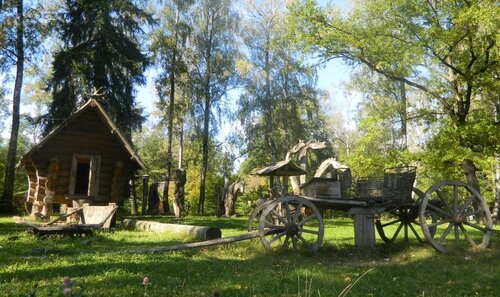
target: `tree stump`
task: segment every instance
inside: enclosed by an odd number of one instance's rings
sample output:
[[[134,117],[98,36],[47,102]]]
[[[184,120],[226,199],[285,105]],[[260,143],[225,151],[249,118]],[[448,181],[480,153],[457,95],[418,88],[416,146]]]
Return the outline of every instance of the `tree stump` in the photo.
[[[148,205],[147,214],[153,215],[159,213],[160,203],[160,201],[158,189],[159,184],[157,183],[152,183],[149,189],[148,201]]]
[[[185,169],[179,168],[175,170],[176,181],[175,179],[175,188],[173,205],[174,211],[176,218],[180,218],[184,216],[185,214],[185,201],[184,188],[186,181],[186,173]]]

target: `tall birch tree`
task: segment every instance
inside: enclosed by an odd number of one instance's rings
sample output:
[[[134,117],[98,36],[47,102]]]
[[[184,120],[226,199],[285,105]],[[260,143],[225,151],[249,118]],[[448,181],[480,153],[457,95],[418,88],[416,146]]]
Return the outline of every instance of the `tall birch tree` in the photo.
[[[212,113],[217,112],[223,98],[229,90],[237,85],[238,77],[234,67],[237,57],[237,49],[235,33],[238,27],[237,17],[230,0],[202,0],[194,5],[192,24],[193,32],[190,47],[191,49],[187,56],[187,61],[189,65],[189,73],[193,91],[195,112],[202,121],[201,137],[202,141],[202,159],[200,179],[200,196],[197,211],[199,215],[204,213],[207,168],[209,164],[209,150],[211,130],[215,128],[212,124]]]
[[[238,117],[245,131],[245,142],[247,146],[245,150],[249,152],[249,162],[258,159],[258,163],[249,166],[263,166],[263,163],[276,162],[284,159],[288,150],[301,140],[325,140],[324,125],[320,111],[320,99],[323,93],[316,88],[317,78],[316,69],[304,63],[305,56],[291,46],[286,33],[287,23],[285,1],[250,1],[244,20],[243,38],[248,54],[246,65],[240,65],[240,70],[244,75],[244,88],[239,100]]]
[[[11,52],[11,57],[15,62],[16,70],[13,94],[12,111],[12,120],[6,166],[6,170],[4,180],[4,187],[1,201],[3,205],[3,210],[9,212],[12,208],[12,203],[14,191],[15,170],[17,149],[17,144],[19,132],[20,120],[20,112],[21,94],[23,82],[25,53],[24,50],[24,13],[23,0],[17,0],[14,4],[16,15],[14,24],[15,30],[14,38],[15,42]]]
[[[152,43],[151,48],[154,53],[154,62],[162,69],[156,80],[156,84],[160,100],[160,107],[166,107],[167,111],[164,117],[167,123],[167,141],[165,185],[163,193],[163,213],[169,213],[169,188],[173,161],[172,144],[174,129],[174,110],[176,110],[176,97],[180,97],[176,91],[181,87],[185,87],[182,84],[186,71],[183,56],[184,49],[190,33],[190,28],[187,23],[190,11],[190,7],[193,1],[173,1],[166,2],[158,17],[159,21],[159,25],[155,31],[151,34]],[[182,214],[176,214],[179,218]],[[177,115],[177,117],[182,117],[182,115]],[[169,97],[167,101],[165,97]]]

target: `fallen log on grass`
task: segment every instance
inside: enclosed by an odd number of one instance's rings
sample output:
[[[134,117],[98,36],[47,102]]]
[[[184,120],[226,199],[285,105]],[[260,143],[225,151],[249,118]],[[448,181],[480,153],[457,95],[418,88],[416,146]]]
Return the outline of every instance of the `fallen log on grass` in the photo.
[[[220,228],[187,225],[173,224],[161,223],[149,221],[145,221],[128,219],[124,219],[122,222],[125,228],[134,228],[138,230],[144,231],[165,232],[182,234],[186,234],[193,237],[194,239],[202,241],[216,239],[221,238],[222,234]]]

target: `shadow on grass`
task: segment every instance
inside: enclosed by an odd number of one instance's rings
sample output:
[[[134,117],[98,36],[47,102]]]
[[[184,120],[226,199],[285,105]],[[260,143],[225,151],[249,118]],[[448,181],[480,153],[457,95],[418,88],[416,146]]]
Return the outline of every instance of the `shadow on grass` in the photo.
[[[145,288],[141,285],[142,277],[148,276],[152,283],[147,292],[149,296],[234,296],[338,296],[342,290],[371,268],[375,268],[362,278],[352,289],[351,296],[495,296],[500,272],[500,250],[496,244],[497,238],[493,238],[493,247],[483,252],[466,251],[447,254],[439,254],[426,244],[397,242],[390,245],[380,244],[371,249],[356,248],[342,239],[325,242],[324,246],[315,254],[302,253],[297,255],[285,250],[265,252],[257,239],[237,243],[180,252],[145,254],[124,254],[117,251],[180,243],[182,239],[131,231],[97,232],[93,238],[54,237],[38,241],[24,231],[20,232],[10,228],[20,227],[14,223],[0,223],[0,232],[2,264],[0,271],[0,290],[7,296],[22,296],[34,282],[38,284],[39,296],[54,296],[48,291],[59,286],[63,276],[68,275],[84,288],[85,296],[142,296]],[[181,223],[216,226],[239,230],[244,229],[246,218],[229,218],[195,217],[183,219]],[[325,224],[338,226],[328,230],[334,232],[344,227],[352,230],[348,219],[335,220],[327,219]],[[163,222],[180,222],[171,217],[140,217],[147,220],[157,219]],[[8,241],[7,236],[20,233],[19,240]],[[45,254],[40,254],[41,248],[46,247]]]
[[[50,263],[35,262],[29,267],[20,267],[16,270],[0,272],[0,280],[16,280],[19,284],[37,280],[56,285],[66,274],[70,276],[85,288],[93,288],[88,296],[105,296],[107,291],[110,295],[140,296],[142,292],[141,282],[143,276],[148,276],[152,284],[148,291],[149,296],[237,296],[337,296],[344,288],[369,269],[375,268],[356,284],[351,291],[351,296],[423,296],[470,296],[475,294],[481,296],[494,296],[497,285],[500,262],[500,250],[493,249],[480,253],[452,254],[446,255],[438,254],[426,247],[415,247],[399,245],[369,249],[360,249],[328,245],[314,255],[294,255],[287,251],[267,252],[257,249],[254,242],[181,252],[140,255],[125,255],[103,254],[92,256],[66,257],[53,257],[45,260]],[[402,254],[409,258],[405,260],[395,258]],[[242,252],[248,253],[239,257]],[[305,294],[311,289],[310,295]]]
[[[19,232],[22,232],[27,230],[30,229],[28,226],[18,224],[14,222],[10,223],[11,222],[0,222],[0,236],[12,235],[13,236]]]

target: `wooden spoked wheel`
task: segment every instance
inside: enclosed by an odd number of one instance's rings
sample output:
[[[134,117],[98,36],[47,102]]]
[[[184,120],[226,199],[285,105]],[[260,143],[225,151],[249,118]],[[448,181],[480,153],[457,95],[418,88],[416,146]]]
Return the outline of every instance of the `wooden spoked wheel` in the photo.
[[[295,253],[298,253],[299,249],[312,252],[317,251],[320,247],[322,243],[324,234],[324,229],[322,217],[319,211],[313,203],[299,196],[284,196],[273,201],[265,208],[260,216],[258,233],[262,244],[266,250],[271,250],[282,247],[287,248],[292,247]]]
[[[400,204],[389,210],[375,221],[375,225],[380,238],[386,243],[392,243],[398,238],[402,237],[405,242],[409,241],[410,232],[419,242],[423,242],[423,235],[418,220],[418,211],[420,203],[425,196],[423,192],[416,188],[413,188],[412,198],[411,200]]]
[[[273,200],[269,199],[268,200],[264,200],[260,203],[257,204],[250,214],[249,217],[247,224],[247,231],[251,232],[259,229],[259,223],[262,212],[269,204],[273,202]]]
[[[419,212],[420,224],[422,228],[424,235],[434,248],[440,252],[444,252],[455,249],[464,249],[468,247],[477,248],[483,248],[487,247],[491,238],[492,230],[492,220],[490,211],[486,202],[480,194],[470,186],[464,183],[456,181],[444,181],[434,185],[426,192],[421,204]],[[428,219],[433,216],[433,221]]]

